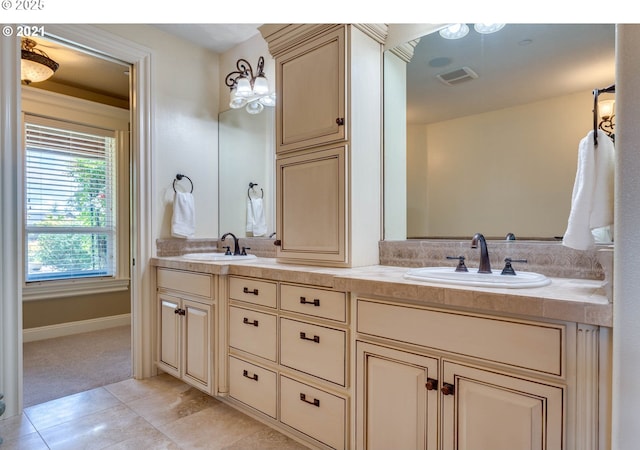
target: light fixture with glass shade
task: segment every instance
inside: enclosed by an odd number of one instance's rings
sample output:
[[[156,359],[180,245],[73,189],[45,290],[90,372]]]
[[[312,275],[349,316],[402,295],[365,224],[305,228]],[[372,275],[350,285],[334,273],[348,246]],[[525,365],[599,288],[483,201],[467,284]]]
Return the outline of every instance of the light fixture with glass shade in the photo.
[[[23,38],[21,52],[21,79],[23,83],[28,85],[32,83],[44,81],[51,77],[59,68],[59,64],[50,58],[44,51],[35,48],[37,43],[31,39]]]
[[[593,90],[594,99],[593,116],[593,120],[594,142],[597,147],[598,143],[596,130],[601,130],[615,142],[615,99],[610,99],[600,100],[599,95],[604,93],[609,94],[615,94],[615,84],[614,84],[607,87]]]
[[[456,24],[453,24],[445,28],[444,28],[439,31],[440,36],[446,39],[459,39],[467,35],[469,31],[469,27],[466,24],[460,23]]]
[[[498,31],[505,27],[505,23],[475,23],[474,26],[475,31],[481,34],[490,34]]]
[[[264,58],[260,55],[256,69],[256,75],[254,76],[253,70],[249,62],[244,59],[239,59],[236,64],[238,70],[232,72],[227,75],[225,79],[225,83],[230,89],[230,107],[235,110],[244,107],[249,114],[257,114],[261,112],[265,106],[270,107],[275,106],[275,94],[269,91],[268,81],[264,73]]]

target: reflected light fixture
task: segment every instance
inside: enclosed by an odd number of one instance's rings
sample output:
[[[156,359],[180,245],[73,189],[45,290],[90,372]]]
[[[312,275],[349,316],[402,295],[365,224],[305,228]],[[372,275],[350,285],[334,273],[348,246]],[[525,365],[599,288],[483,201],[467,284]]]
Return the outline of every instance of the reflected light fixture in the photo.
[[[28,85],[34,82],[39,82],[44,81],[51,77],[59,68],[59,64],[50,58],[44,51],[35,48],[37,44],[32,40],[27,38],[23,38],[21,52],[21,79],[24,84]]]
[[[614,123],[615,116],[614,112],[615,102],[614,100],[602,100],[598,102],[598,107],[601,119],[598,125],[598,128],[606,133],[610,137],[614,140],[615,121]]]
[[[253,70],[249,62],[244,59],[239,59],[236,64],[237,70],[228,74],[225,79],[225,83],[230,89],[230,107],[234,109],[245,107],[246,111],[251,114],[257,114],[261,112],[265,106],[270,107],[275,106],[275,93],[269,92],[268,82],[264,72],[264,58],[260,55],[256,69],[256,75],[254,76]]]
[[[458,39],[462,38],[467,35],[469,31],[469,27],[465,24],[457,23],[459,24],[453,24],[445,28],[444,28],[439,31],[440,36],[446,39]]]
[[[475,23],[474,26],[475,31],[481,34],[490,34],[498,31],[505,27],[505,23]]]

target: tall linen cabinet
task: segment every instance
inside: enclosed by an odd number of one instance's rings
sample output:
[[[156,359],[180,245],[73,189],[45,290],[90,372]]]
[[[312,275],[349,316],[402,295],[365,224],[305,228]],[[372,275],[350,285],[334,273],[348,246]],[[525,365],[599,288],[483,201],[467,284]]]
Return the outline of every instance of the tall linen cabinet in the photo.
[[[381,238],[382,196],[382,99],[383,43],[386,36],[386,25],[330,24],[296,24],[274,25],[268,24],[259,28],[276,62],[276,205],[277,257],[280,261],[344,267],[362,266],[379,263],[378,243]]]

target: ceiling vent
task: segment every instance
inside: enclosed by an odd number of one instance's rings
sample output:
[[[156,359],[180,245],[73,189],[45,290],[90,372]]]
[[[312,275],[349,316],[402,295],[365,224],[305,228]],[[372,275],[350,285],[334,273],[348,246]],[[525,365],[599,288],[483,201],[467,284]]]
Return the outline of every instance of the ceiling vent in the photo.
[[[437,75],[437,78],[442,82],[448,85],[453,86],[461,83],[467,81],[468,81],[479,77],[473,70],[465,66],[460,68],[444,73]]]

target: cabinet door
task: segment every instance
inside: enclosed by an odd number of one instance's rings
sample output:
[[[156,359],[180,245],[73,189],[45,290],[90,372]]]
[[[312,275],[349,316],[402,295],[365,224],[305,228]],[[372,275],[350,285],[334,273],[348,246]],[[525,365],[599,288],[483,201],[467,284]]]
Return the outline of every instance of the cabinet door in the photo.
[[[277,95],[277,134],[278,144],[276,149],[278,153],[320,145],[345,139],[345,28],[341,27],[333,31],[309,41],[278,57],[276,63]]]
[[[159,303],[159,339],[158,358],[163,370],[175,376],[180,376],[180,320],[181,316],[179,313],[181,304],[180,299],[164,294],[158,295]]]
[[[345,171],[346,147],[341,147],[290,157],[277,159],[277,228],[281,244],[277,250],[277,257],[297,260],[324,261],[335,263],[346,262],[347,258],[345,242]]]
[[[438,444],[437,427],[437,404],[438,400],[437,377],[438,363],[436,359],[361,342],[357,342],[357,425],[356,436],[358,449],[436,449]]]
[[[474,450],[524,450],[563,449],[563,388],[445,361],[443,365],[443,379],[454,387],[448,390],[449,395],[443,395],[443,449]]]
[[[212,315],[211,306],[187,300],[183,300],[184,320],[183,325],[184,329],[183,333],[184,345],[184,366],[183,376],[205,387],[211,386],[211,363],[212,359],[211,350],[212,349],[211,342],[212,329],[211,320]]]

